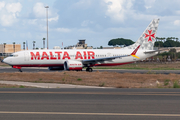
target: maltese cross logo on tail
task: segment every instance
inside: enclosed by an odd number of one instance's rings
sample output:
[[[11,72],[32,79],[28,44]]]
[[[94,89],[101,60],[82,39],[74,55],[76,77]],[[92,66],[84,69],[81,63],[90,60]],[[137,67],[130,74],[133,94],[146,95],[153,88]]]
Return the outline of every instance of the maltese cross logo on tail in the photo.
[[[149,37],[148,41],[152,41],[151,37],[155,38],[155,33],[151,34],[152,30],[148,30],[148,33],[150,34],[146,34],[145,32],[145,38]]]

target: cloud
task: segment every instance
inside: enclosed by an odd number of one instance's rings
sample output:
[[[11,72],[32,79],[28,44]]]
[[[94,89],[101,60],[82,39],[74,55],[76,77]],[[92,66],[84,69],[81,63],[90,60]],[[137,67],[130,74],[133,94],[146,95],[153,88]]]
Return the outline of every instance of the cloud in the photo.
[[[0,17],[1,15],[0,20],[0,24],[3,26],[9,26],[14,25],[12,24],[18,21],[19,12],[20,14],[22,7],[22,6],[19,2],[15,3],[7,3],[7,4],[4,2],[0,2],[0,11],[1,9],[0,13]]]
[[[13,3],[9,4],[9,2],[6,6],[7,12],[12,13],[16,13],[21,12],[22,6],[19,2],[17,3]]]
[[[179,15],[180,15],[180,10],[177,10],[175,13]]]
[[[0,10],[4,8],[5,6],[5,2],[3,1],[1,2],[0,3]]]
[[[145,8],[148,9],[152,8],[152,7],[156,0],[144,0],[145,4]]]
[[[93,5],[93,0],[80,0],[74,4],[73,5],[72,7],[76,8],[87,9],[90,7],[91,7],[92,3]]]
[[[0,18],[1,20],[1,25],[4,26],[11,26],[16,20],[16,19],[13,15],[9,14],[9,15],[4,14],[0,16],[2,17]]]
[[[174,21],[174,25],[175,25],[179,26],[180,24],[180,20],[176,20]]]
[[[86,20],[82,22],[81,25],[82,27],[86,27],[90,24],[93,24],[95,22],[88,20]]]
[[[45,5],[42,3],[39,2],[35,4],[33,8],[33,11],[36,17],[38,18],[42,18],[43,17],[44,18],[46,14],[46,10],[45,12],[46,8],[45,10]]]
[[[54,21],[58,21],[59,17],[60,16],[56,16],[54,17],[48,18],[48,21],[51,21],[49,22]]]
[[[107,8],[108,8],[106,12],[106,15],[110,17],[112,19],[116,21],[120,21],[123,22],[126,18],[126,14],[130,9],[131,11],[132,5],[133,7],[132,0],[127,0],[129,1],[125,0],[104,0],[105,3],[107,3]]]
[[[128,38],[134,40],[138,39],[139,36],[152,19],[156,18],[160,18],[160,21],[158,33],[159,36],[173,36],[180,37],[178,32],[180,28],[180,11],[179,7],[180,5],[180,1],[174,0],[110,0],[55,0],[51,1],[47,0],[5,0],[0,2],[0,21],[2,36],[4,40],[13,40],[17,43],[22,43],[25,39],[30,41],[35,40],[37,45],[42,46],[42,38],[46,36],[46,10],[43,6],[49,5],[48,13],[49,27],[49,39],[51,40],[50,44],[51,48],[56,45],[63,42],[66,46],[76,44],[77,40],[82,38],[85,39],[88,45],[97,46],[107,46],[108,41],[111,39],[121,37]]]
[[[48,9],[48,19],[50,22],[52,21],[56,21],[60,18],[59,17],[56,12],[53,11],[52,13],[52,7],[51,9],[49,8],[45,8],[45,7],[44,3],[39,2],[35,4],[33,8],[33,12],[36,18],[37,18],[41,19],[46,20],[46,9]]]
[[[56,28],[55,31],[60,32],[65,32],[66,33],[71,32],[71,30],[67,28]]]

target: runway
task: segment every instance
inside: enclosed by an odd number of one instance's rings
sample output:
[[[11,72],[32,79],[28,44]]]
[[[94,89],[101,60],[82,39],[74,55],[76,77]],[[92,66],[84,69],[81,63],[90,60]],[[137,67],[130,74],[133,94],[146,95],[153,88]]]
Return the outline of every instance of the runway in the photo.
[[[49,119],[57,120],[61,119],[66,120],[93,120],[97,120],[101,119],[106,120],[117,120],[122,119],[135,120],[144,119],[149,120],[153,119],[174,120],[180,119],[180,110],[179,112],[180,104],[180,89],[85,89],[80,89],[0,89],[0,119],[12,120],[17,120],[21,119],[30,120],[30,119],[37,120],[51,120]]]
[[[136,73],[145,74],[169,74],[171,73],[176,74],[180,74],[180,70],[140,70],[124,69],[93,69],[93,72],[99,71],[101,72],[106,71],[110,72],[125,73],[131,73],[138,74]],[[31,68],[25,67],[27,68],[22,68],[22,71],[25,72],[54,72],[56,71],[61,72],[64,70],[49,70],[46,68]],[[20,72],[18,71],[20,70],[9,67],[0,67],[0,73],[6,72],[10,73],[8,72]]]

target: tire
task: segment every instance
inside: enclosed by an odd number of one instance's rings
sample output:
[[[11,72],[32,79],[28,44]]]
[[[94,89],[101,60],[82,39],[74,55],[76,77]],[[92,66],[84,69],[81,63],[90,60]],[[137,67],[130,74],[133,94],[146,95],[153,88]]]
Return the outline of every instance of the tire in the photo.
[[[86,68],[87,73],[88,72],[92,72],[94,70],[91,68]]]
[[[94,70],[91,68],[89,68],[89,72],[92,72]]]

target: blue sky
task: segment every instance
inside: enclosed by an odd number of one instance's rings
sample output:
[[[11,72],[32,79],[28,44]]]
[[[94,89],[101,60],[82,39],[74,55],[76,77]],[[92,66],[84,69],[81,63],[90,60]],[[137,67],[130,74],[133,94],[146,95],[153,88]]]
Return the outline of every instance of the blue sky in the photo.
[[[103,46],[108,46],[108,41],[115,38],[124,38],[131,39],[134,41],[136,41],[153,18],[160,18],[160,22],[157,34],[158,37],[175,37],[180,38],[180,0],[0,0],[0,33],[1,37],[0,39],[0,43],[4,43],[11,44],[14,42],[21,44],[24,42],[28,41],[28,45],[31,50],[32,46],[32,42],[36,40],[36,47],[42,48],[43,44],[42,38],[46,38],[46,11],[44,6],[49,5],[49,48],[53,48],[55,46],[62,46],[62,41],[64,46],[75,45],[79,39],[86,39],[86,43],[90,46],[96,47]]]

